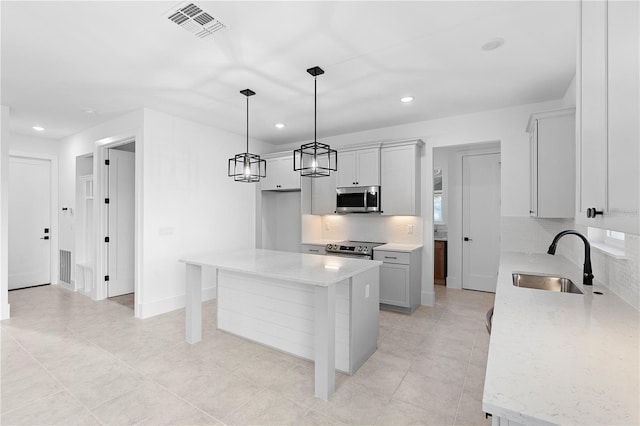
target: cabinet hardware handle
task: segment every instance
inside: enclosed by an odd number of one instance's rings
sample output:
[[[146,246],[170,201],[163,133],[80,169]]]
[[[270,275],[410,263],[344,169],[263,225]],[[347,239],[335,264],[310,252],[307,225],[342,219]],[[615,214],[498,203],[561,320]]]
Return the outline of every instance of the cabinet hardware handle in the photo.
[[[393,256],[384,256],[385,259],[397,259],[397,257]]]
[[[309,249],[310,252],[317,252],[320,250],[316,249]]]
[[[600,211],[595,208],[587,208],[587,209],[586,213],[588,218],[594,218],[598,215],[603,215],[603,211],[600,210]]]

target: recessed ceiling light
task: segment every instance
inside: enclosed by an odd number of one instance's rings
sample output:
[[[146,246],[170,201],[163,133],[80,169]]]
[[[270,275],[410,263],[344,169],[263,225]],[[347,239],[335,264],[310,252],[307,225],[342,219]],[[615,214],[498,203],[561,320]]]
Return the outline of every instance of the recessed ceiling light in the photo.
[[[279,129],[281,129],[285,127],[285,124],[281,123],[277,123],[276,125],[275,123],[275,127]]]
[[[32,129],[41,132],[39,131],[43,131],[46,129],[43,127],[39,126],[35,125],[37,126],[32,126]]]
[[[82,111],[83,112],[87,114],[95,114],[96,112],[96,110],[92,108],[83,108]]]
[[[504,42],[505,42],[503,38],[493,38],[481,46],[482,50],[489,51],[494,50],[498,48],[504,44]]]
[[[406,103],[412,102],[414,99],[414,98],[410,96],[405,96],[407,97],[402,97],[400,100],[401,102]]]

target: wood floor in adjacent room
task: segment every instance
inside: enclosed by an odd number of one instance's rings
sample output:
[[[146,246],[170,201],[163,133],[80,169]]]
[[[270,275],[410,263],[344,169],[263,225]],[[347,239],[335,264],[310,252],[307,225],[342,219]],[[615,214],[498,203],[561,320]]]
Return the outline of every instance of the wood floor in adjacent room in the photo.
[[[436,287],[436,307],[421,307],[411,316],[381,311],[378,350],[354,376],[338,374],[336,394],[327,402],[313,397],[313,364],[217,330],[215,300],[203,303],[203,340],[195,345],[185,344],[185,314],[183,309],[145,320],[135,319],[130,308],[108,300],[97,302],[56,285],[9,292],[12,318],[1,322],[1,424],[6,425],[37,424],[76,425],[238,424],[267,425],[367,424],[400,425],[408,424],[463,425],[491,424],[482,411],[481,403],[489,340],[484,324],[485,313],[493,304],[493,294]]]

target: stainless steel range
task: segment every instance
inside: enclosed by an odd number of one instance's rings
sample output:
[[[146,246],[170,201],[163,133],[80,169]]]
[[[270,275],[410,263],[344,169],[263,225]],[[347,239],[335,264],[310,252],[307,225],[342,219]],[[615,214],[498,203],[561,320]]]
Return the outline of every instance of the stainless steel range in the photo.
[[[343,241],[335,243],[327,244],[326,249],[326,254],[332,256],[336,256],[356,258],[369,259],[373,259],[373,248],[385,244],[383,243],[375,242],[353,241]]]

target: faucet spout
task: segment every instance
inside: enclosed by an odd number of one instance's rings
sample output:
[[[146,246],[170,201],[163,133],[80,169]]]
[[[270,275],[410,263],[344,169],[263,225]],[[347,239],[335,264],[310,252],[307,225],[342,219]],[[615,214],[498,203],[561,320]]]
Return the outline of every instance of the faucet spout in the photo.
[[[578,236],[583,242],[585,247],[584,254],[583,277],[583,285],[592,285],[594,276],[592,272],[592,268],[590,256],[590,244],[587,238],[582,234],[574,230],[566,230],[557,234],[554,238],[551,244],[548,249],[547,253],[551,255],[555,255],[556,250],[558,242],[562,237],[569,234]]]

